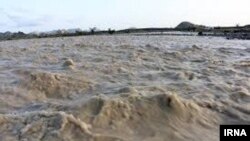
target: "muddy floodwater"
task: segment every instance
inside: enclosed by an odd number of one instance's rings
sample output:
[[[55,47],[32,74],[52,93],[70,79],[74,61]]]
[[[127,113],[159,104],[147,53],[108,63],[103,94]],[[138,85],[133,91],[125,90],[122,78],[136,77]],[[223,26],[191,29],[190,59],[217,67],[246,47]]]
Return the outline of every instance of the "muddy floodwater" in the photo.
[[[0,141],[7,141],[219,141],[219,124],[250,124],[250,41],[236,40],[227,40],[219,37],[173,36],[136,36],[118,35],[116,36],[100,36],[68,37],[5,41],[0,42]]]

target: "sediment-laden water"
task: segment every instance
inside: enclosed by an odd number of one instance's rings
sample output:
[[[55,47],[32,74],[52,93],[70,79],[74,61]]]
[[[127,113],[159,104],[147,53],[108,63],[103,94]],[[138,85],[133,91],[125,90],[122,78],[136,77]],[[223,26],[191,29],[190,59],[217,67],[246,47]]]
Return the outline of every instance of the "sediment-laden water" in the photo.
[[[88,36],[84,37],[54,38],[10,41],[0,42],[0,141],[108,141],[219,141],[219,124],[250,124],[250,41],[232,40],[226,40],[222,38],[210,37],[156,36]]]

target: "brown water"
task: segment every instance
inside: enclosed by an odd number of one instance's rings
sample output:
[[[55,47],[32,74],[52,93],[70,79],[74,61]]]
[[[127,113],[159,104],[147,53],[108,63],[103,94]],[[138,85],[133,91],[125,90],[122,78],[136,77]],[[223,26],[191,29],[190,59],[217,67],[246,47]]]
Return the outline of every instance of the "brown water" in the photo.
[[[0,141],[107,141],[219,141],[219,124],[250,124],[250,41],[228,40],[221,38],[169,36],[90,36],[86,37],[57,38],[10,41],[0,42]]]

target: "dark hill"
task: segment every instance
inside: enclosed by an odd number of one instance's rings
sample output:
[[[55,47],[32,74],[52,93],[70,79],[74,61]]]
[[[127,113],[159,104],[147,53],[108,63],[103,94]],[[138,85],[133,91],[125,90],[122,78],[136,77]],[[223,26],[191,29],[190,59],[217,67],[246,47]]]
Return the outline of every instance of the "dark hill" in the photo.
[[[195,28],[198,26],[190,22],[181,22],[180,24],[176,26],[176,29],[186,29]]]

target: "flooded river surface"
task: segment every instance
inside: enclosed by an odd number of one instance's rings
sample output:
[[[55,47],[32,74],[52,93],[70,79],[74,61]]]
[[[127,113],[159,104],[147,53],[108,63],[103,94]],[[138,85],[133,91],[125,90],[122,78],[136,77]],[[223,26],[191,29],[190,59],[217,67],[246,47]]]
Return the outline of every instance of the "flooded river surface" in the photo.
[[[250,124],[250,41],[236,40],[227,40],[223,38],[215,37],[175,36],[138,36],[117,35],[113,36],[98,36],[68,37],[5,41],[0,42],[0,141],[7,141],[142,141],[219,141],[219,124]]]

